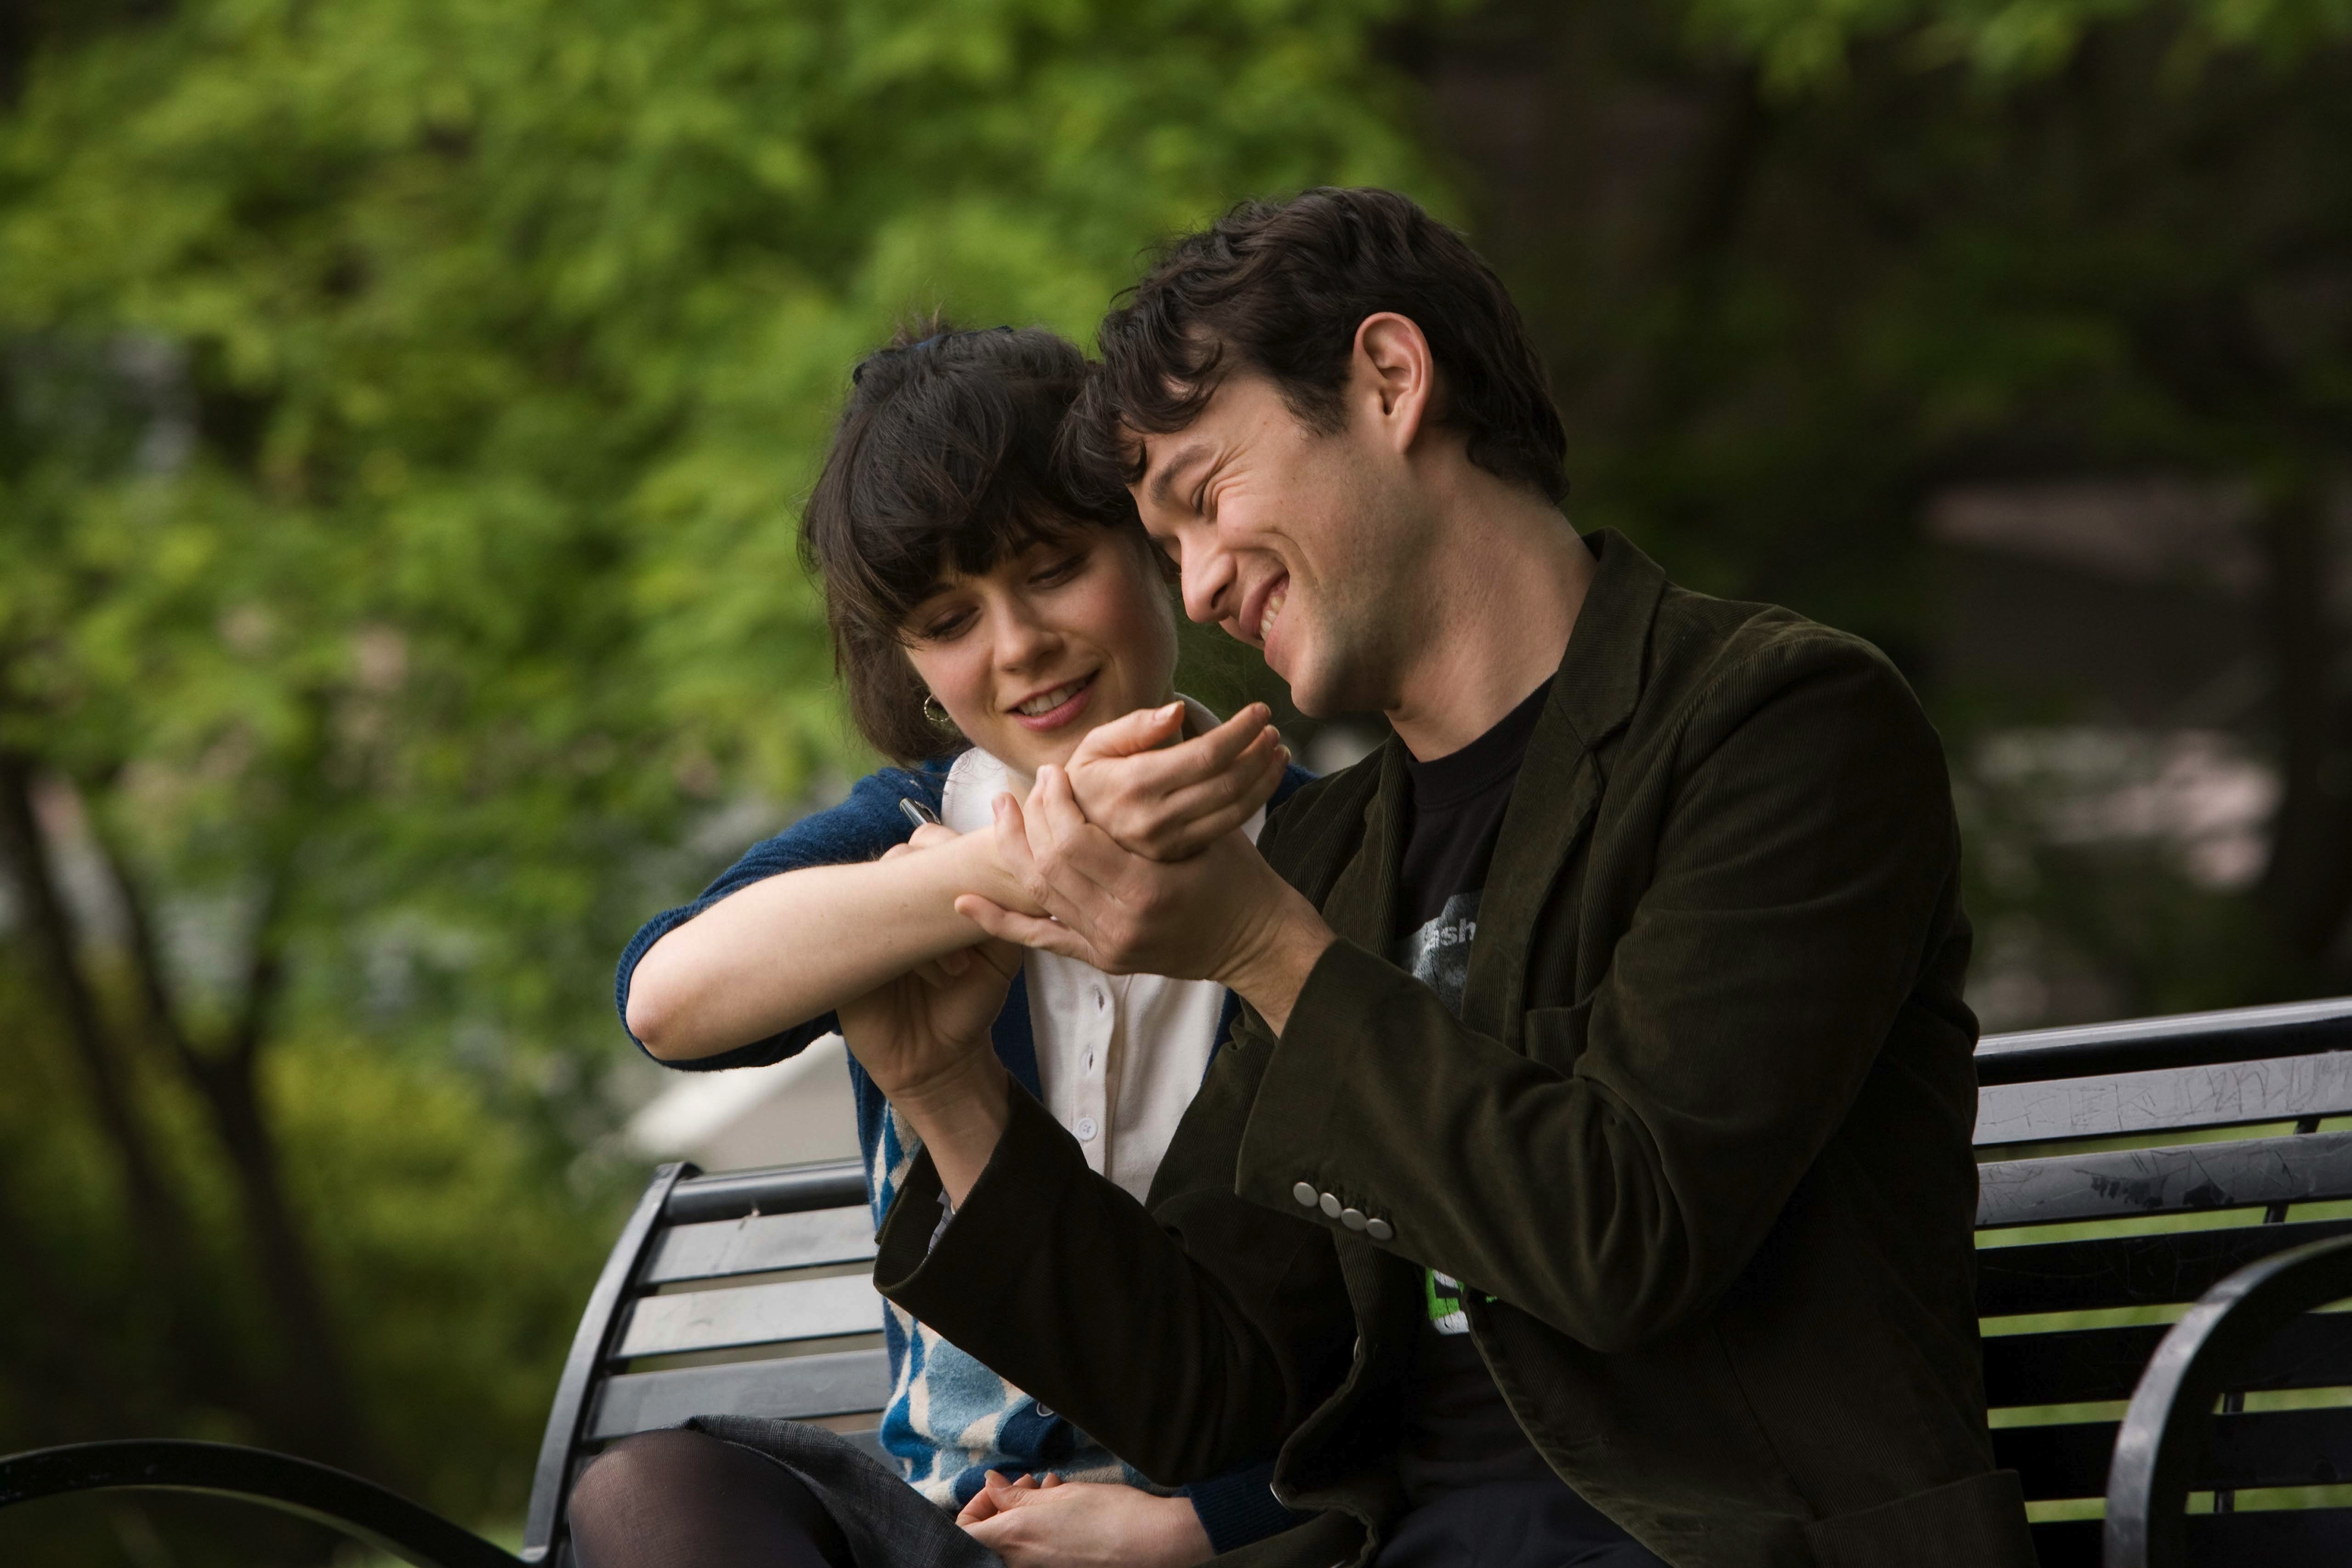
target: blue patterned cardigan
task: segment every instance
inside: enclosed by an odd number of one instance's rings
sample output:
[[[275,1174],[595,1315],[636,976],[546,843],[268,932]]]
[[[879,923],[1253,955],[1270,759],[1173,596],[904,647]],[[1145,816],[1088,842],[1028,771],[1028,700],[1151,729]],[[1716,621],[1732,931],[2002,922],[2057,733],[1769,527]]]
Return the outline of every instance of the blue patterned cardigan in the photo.
[[[884,1330],[892,1372],[892,1394],[880,1434],[908,1482],[942,1507],[959,1507],[979,1490],[987,1471],[1059,1473],[1073,1479],[1149,1483],[1076,1428],[894,1307],[886,1305]],[[912,770],[887,768],[860,780],[841,805],[812,815],[751,848],[691,902],[649,920],[626,947],[617,968],[616,1002],[625,1022],[632,974],[640,958],[660,937],[735,891],[771,876],[808,867],[870,861],[912,834],[899,802],[912,798],[939,812],[950,757]],[[1215,1551],[1226,1552],[1302,1521],[1273,1499],[1269,1459],[1184,1488]],[[848,1064],[871,1209],[878,1230],[917,1145],[853,1056]],[[1043,1098],[1024,977],[1017,973],[991,1034],[1002,1064],[1034,1095]],[[793,1056],[839,1026],[830,1013],[759,1042],[704,1058],[662,1064],[688,1071],[768,1065]],[[1276,805],[1313,775],[1293,766],[1274,795]],[[1229,995],[1219,1035],[1229,1033],[1235,1007]],[[950,1448],[933,1435],[963,1432],[965,1441]]]

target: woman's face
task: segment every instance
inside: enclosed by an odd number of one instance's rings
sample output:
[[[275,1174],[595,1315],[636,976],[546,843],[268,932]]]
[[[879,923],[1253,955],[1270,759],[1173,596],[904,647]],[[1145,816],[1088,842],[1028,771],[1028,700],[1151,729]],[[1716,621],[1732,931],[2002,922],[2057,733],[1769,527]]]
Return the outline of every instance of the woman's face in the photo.
[[[951,573],[907,617],[903,629],[915,671],[965,737],[1026,776],[1045,763],[1066,762],[1083,735],[1099,723],[1170,699],[1176,653],[1173,609],[1155,567],[1135,542],[1110,530],[1086,527],[1060,539],[1039,542],[980,575]]]

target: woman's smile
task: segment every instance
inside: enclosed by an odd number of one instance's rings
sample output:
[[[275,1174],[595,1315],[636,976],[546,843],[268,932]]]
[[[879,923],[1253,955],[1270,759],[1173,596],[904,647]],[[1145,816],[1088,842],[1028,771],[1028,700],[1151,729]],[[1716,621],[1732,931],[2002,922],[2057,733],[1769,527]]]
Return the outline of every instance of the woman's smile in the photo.
[[[1012,710],[1017,722],[1035,733],[1055,731],[1075,721],[1088,708],[1098,670],[1034,694],[1014,704]]]

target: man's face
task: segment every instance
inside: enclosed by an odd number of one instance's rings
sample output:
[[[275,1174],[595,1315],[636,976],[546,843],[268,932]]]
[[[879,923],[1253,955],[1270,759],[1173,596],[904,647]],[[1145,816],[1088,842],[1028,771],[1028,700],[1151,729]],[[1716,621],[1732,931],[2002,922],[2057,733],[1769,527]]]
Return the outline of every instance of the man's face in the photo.
[[[1132,488],[1146,530],[1180,565],[1186,612],[1194,621],[1219,623],[1233,636],[1259,648],[1305,714],[1380,710],[1391,705],[1402,653],[1412,640],[1414,563],[1432,531],[1405,464],[1351,395],[1348,423],[1335,435],[1319,434],[1301,423],[1265,375],[1244,373],[1227,377],[1190,427],[1146,438],[1146,471]]]

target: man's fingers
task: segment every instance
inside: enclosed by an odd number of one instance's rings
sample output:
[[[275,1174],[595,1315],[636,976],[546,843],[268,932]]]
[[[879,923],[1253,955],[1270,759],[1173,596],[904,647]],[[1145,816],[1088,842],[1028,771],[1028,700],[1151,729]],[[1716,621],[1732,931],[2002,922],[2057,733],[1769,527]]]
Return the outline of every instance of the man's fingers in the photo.
[[[1279,785],[1287,762],[1287,752],[1269,730],[1234,768],[1169,793],[1159,805],[1163,820],[1174,825],[1189,825],[1190,821],[1238,810],[1240,815],[1231,826],[1236,826],[1266,802]],[[1223,829],[1206,835],[1213,838]]]
[[[1071,761],[1089,758],[1129,756],[1160,748],[1181,733],[1183,704],[1177,700],[1156,710],[1137,710],[1095,728],[1079,742]]]
[[[1039,919],[1008,910],[980,895],[965,894],[954,900],[956,911],[1001,941],[1025,948],[1033,948],[1092,963],[1093,949],[1076,932],[1054,921]]]
[[[1176,790],[1226,771],[1271,729],[1270,711],[1262,704],[1252,704],[1211,731],[1160,749],[1120,760],[1116,771],[1121,794],[1139,799]]]
[[[1031,797],[1031,817],[1044,825],[1052,843],[1059,846],[1087,825],[1087,818],[1077,804],[1066,771],[1050,764],[1039,768]]]

